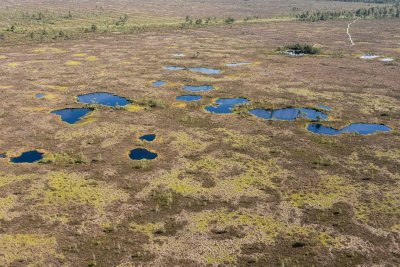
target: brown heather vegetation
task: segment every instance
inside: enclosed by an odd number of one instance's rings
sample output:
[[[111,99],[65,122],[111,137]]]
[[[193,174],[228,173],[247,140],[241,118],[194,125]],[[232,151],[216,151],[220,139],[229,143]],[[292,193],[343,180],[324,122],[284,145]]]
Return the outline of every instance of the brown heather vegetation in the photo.
[[[360,19],[350,27],[355,46],[350,45],[345,29],[351,20],[332,20],[312,22],[295,21],[292,13],[322,10],[352,10],[369,4],[331,1],[215,1],[171,1],[155,0],[81,1],[19,0],[0,2],[0,26],[4,39],[0,41],[0,154],[7,153],[7,158],[0,158],[0,266],[374,266],[397,266],[399,262],[400,105],[399,70],[400,50],[398,46],[400,31],[398,19]],[[321,104],[330,106],[328,126],[340,128],[354,122],[382,123],[392,127],[392,132],[369,135],[346,134],[335,136],[316,135],[307,131],[308,120],[267,121],[253,117],[246,110],[251,107],[265,108],[304,107],[317,108]],[[69,125],[50,112],[58,109],[83,106],[76,101],[77,95],[91,92],[110,92],[131,99],[132,105],[115,109],[93,105],[94,111],[77,124]],[[210,114],[203,109],[215,99],[226,97],[246,97],[252,104],[238,108],[230,115]],[[176,96],[187,94],[181,89],[185,84],[214,86],[216,90],[198,93],[204,97],[198,104],[175,101]],[[294,57],[277,52],[277,48],[299,43],[315,47],[319,54]],[[11,164],[9,158],[35,148],[46,154],[42,162],[29,164]],[[130,149],[144,146],[160,156],[154,161],[131,161],[128,156]],[[167,71],[163,66],[208,67],[223,70],[219,75],[207,75],[186,71]],[[368,53],[393,58],[393,62],[363,60],[358,57]],[[152,143],[140,141],[139,136],[153,132],[158,136]],[[231,62],[252,62],[244,66],[226,67]],[[164,87],[152,87],[152,81],[168,81]],[[37,38],[44,29],[50,38]],[[43,99],[34,98],[36,93],[46,93]],[[183,53],[187,57],[172,57],[176,53]],[[233,23],[225,23],[228,17],[234,18]],[[193,18],[192,26],[185,17]],[[203,22],[196,26],[199,17]]]

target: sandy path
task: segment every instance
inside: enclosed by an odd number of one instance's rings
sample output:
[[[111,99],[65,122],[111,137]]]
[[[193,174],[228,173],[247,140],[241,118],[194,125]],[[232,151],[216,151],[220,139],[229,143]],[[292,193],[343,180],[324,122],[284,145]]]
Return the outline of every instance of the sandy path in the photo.
[[[355,22],[361,18],[357,17],[355,20],[348,24],[347,29],[347,34],[349,37],[349,39],[352,45],[354,46],[355,44],[352,39],[352,37],[350,33],[350,29],[351,25],[355,23]]]

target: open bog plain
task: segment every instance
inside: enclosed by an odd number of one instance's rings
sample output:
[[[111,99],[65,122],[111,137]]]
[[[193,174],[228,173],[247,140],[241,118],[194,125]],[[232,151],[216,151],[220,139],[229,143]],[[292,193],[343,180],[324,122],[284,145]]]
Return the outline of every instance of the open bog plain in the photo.
[[[363,1],[221,0],[217,1],[167,0],[138,1],[134,0],[100,1],[2,0],[0,6],[0,266],[347,266],[398,266],[400,262],[400,31],[399,6],[397,1]]]

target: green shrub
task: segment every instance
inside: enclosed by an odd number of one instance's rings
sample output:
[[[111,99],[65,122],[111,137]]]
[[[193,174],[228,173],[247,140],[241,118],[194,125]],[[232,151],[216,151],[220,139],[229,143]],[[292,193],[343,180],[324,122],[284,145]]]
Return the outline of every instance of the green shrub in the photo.
[[[233,24],[235,21],[235,19],[231,17],[226,18],[224,21],[226,24]]]
[[[292,44],[284,46],[283,49],[281,48],[277,49],[283,51],[281,50],[287,51],[288,50],[295,51],[297,55],[298,54],[311,54],[309,55],[319,54],[321,53],[321,49],[308,44],[303,44],[295,43],[297,44]]]

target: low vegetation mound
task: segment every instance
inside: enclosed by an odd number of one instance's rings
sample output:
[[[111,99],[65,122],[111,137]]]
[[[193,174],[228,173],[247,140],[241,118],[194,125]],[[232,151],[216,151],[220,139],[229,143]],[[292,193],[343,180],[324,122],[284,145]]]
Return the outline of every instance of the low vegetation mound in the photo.
[[[295,43],[297,44],[292,44],[281,47],[278,48],[278,51],[290,51],[295,53],[296,54],[307,54],[312,55],[319,54],[321,53],[321,49],[309,44],[305,44]]]

